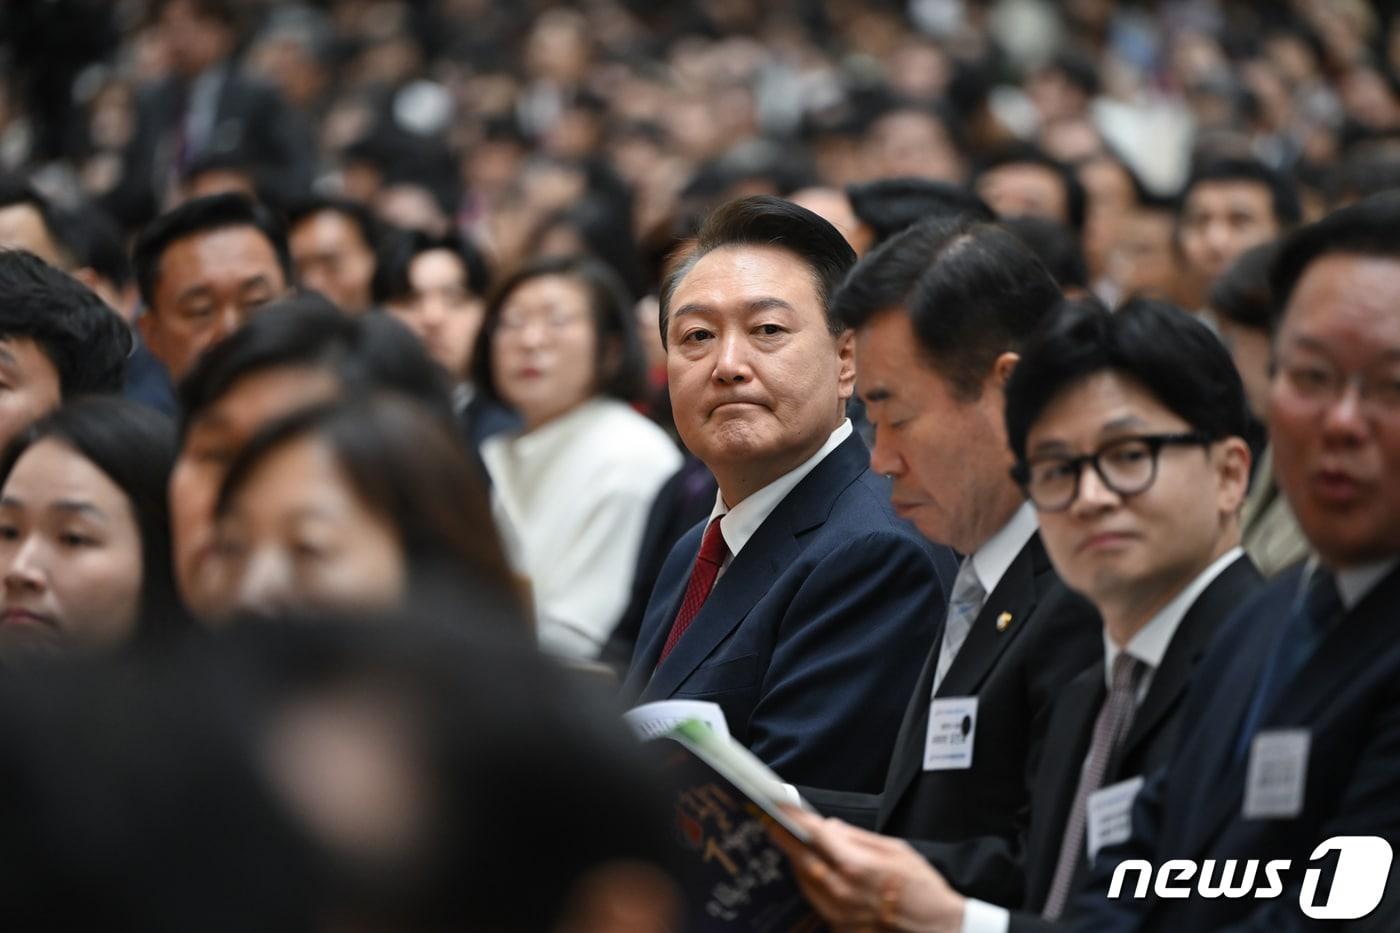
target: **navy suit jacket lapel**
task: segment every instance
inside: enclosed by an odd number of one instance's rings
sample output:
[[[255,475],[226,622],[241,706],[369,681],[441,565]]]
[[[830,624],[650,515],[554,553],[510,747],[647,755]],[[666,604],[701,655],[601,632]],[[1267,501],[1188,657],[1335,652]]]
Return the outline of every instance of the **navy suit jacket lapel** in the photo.
[[[938,696],[966,695],[975,691],[1006,647],[1034,608],[1039,596],[1037,582],[1040,575],[1051,569],[1037,532],[1022,549],[994,589],[970,630],[968,636],[939,688]],[[922,769],[924,737],[927,727],[932,687],[943,636],[943,624],[939,623],[933,645],[906,711],[891,760],[891,768],[882,797],[880,823],[883,824]],[[997,632],[995,622],[1004,611],[1012,613],[1012,621],[1003,632]]]
[[[838,495],[861,475],[868,465],[868,451],[857,435],[852,434],[814,468],[778,505],[725,570],[686,633],[655,672],[642,695],[642,702],[667,698],[743,620],[780,574],[798,558],[797,536],[826,522]],[[676,615],[672,611],[658,629],[668,630]]]

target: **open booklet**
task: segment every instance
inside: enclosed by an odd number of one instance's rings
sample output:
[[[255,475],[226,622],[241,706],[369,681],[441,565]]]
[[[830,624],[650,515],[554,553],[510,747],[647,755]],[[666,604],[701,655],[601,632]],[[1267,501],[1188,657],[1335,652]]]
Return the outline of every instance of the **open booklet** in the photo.
[[[756,933],[808,933],[827,929],[799,892],[788,858],[771,840],[766,827],[774,822],[804,843],[809,837],[779,807],[800,803],[791,787],[729,734],[718,706],[684,701],[668,701],[633,710],[627,718],[642,739],[655,739],[674,792],[673,833],[684,855],[686,904],[685,931],[752,931]],[[681,709],[654,709],[684,702],[691,708],[683,718]],[[668,716],[679,717],[668,729],[657,724]]]

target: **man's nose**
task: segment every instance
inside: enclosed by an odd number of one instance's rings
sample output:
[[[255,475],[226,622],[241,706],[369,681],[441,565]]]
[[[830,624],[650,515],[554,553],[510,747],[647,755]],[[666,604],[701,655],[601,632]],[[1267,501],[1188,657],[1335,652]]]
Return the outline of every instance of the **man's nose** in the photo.
[[[720,382],[731,383],[748,381],[752,376],[748,355],[749,351],[747,342],[741,334],[730,334],[717,339],[719,350],[715,365],[715,376]]]

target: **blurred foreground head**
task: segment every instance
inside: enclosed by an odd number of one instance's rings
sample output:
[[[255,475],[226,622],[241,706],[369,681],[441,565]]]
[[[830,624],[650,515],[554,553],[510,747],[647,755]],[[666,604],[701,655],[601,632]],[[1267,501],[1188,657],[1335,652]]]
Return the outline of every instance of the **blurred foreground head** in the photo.
[[[438,628],[418,618],[373,626],[261,624],[232,629],[141,660],[139,670],[108,663],[60,667],[0,683],[0,806],[7,829],[0,837],[0,900],[15,928],[186,931],[662,930],[674,925],[665,828],[653,783],[621,727],[519,640]]]

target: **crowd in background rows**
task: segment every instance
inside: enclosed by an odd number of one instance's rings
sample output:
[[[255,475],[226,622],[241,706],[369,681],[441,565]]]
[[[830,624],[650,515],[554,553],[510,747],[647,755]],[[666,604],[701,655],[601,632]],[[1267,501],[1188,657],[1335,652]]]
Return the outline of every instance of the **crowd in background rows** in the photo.
[[[773,195],[824,217],[860,257],[922,220],[1000,223],[1037,257],[1062,294],[1112,309],[1138,298],[1162,299],[1198,315],[1228,346],[1249,404],[1250,491],[1241,515],[1242,546],[1266,575],[1297,563],[1310,548],[1272,474],[1266,414],[1274,304],[1268,276],[1284,234],[1369,195],[1400,187],[1400,15],[1361,0],[1262,2],[711,0],[687,4],[332,0],[294,5],[226,0],[55,0],[0,8],[0,605],[0,635],[16,668],[10,714],[0,776],[34,812],[0,856],[39,852],[24,905],[42,915],[88,861],[119,857],[85,840],[94,827],[137,847],[129,874],[71,916],[159,916],[174,929],[247,920],[211,889],[153,907],[135,879],[159,876],[195,834],[231,832],[255,853],[286,853],[288,877],[267,868],[268,917],[336,914],[357,922],[480,923],[487,916],[542,930],[567,909],[607,930],[626,897],[665,907],[667,886],[624,856],[666,863],[645,819],[653,802],[627,750],[526,643],[564,659],[591,692],[635,667],[653,588],[675,543],[724,501],[693,439],[703,427],[664,318],[695,233],[735,199]],[[530,879],[494,874],[485,849],[451,847],[475,832],[522,863],[550,843],[545,836],[513,838],[482,802],[503,793],[518,813],[554,795],[550,819],[599,838],[636,819],[638,830],[551,867],[562,885],[527,923]],[[253,627],[174,649],[172,636],[252,617],[433,616],[471,631],[334,637]],[[117,672],[22,671],[38,654],[133,643],[167,647],[179,661],[154,653]],[[70,768],[112,768],[111,797],[49,794],[53,777]],[[600,863],[594,902],[565,901],[570,882]],[[309,827],[316,858],[302,861],[280,812]],[[505,751],[475,774],[467,735]],[[454,894],[448,874],[482,878],[480,902]],[[576,797],[534,776],[577,767]],[[74,698],[48,710],[48,677],[68,678]],[[161,736],[213,722],[207,737],[167,748]],[[223,761],[234,769],[226,789],[193,791]],[[87,737],[65,752],[43,747],[49,730]],[[170,838],[148,833],[151,817],[173,805]],[[868,442],[877,435],[855,399],[850,421]],[[163,771],[173,803],[142,783]],[[102,731],[130,738],[131,748],[104,747]],[[483,712],[530,706],[489,726]],[[471,786],[443,792],[444,774]]]

